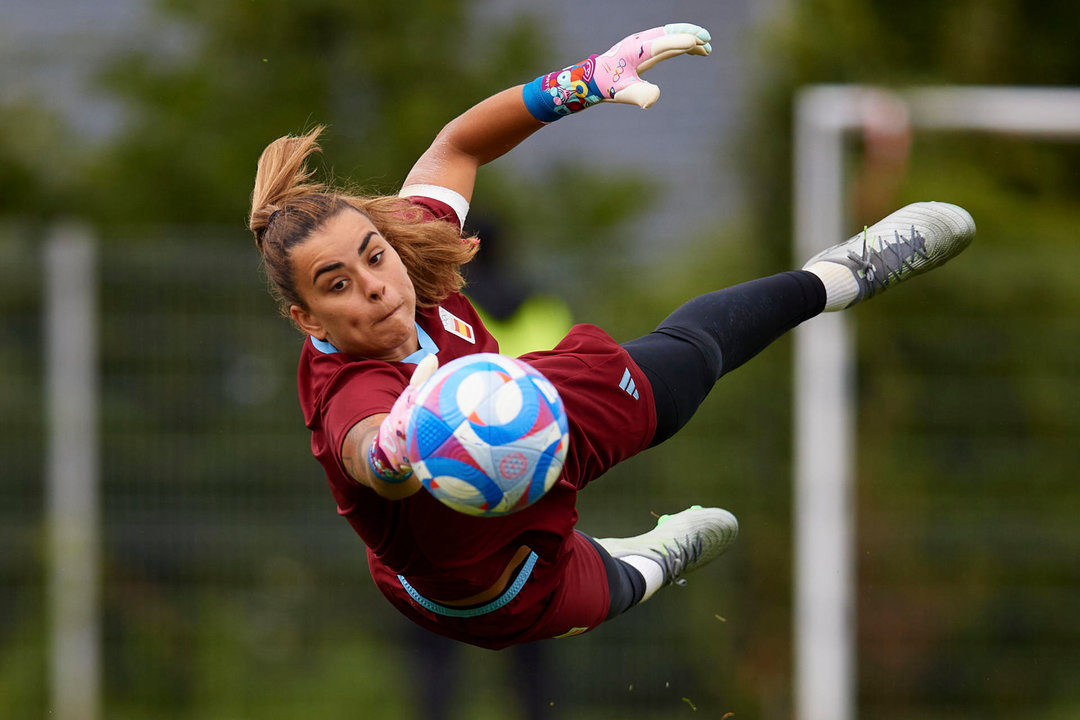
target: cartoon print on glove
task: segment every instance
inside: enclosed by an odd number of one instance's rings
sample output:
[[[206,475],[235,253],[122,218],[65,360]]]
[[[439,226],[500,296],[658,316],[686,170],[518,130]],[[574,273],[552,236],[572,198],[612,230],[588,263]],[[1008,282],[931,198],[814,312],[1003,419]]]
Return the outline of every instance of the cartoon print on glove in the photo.
[[[595,59],[591,57],[582,63],[564,69],[556,73],[552,73],[545,77],[541,88],[551,96],[555,112],[560,115],[567,115],[581,110],[600,101],[600,97],[593,81],[595,66]]]

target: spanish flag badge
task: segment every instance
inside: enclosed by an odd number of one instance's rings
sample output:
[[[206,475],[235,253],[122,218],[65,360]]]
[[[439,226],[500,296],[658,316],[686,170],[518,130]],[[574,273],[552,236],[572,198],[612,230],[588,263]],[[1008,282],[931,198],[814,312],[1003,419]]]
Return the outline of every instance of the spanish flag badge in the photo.
[[[475,344],[476,342],[474,330],[472,325],[457,317],[441,306],[438,308],[440,319],[445,330],[450,333],[464,339],[470,343]]]

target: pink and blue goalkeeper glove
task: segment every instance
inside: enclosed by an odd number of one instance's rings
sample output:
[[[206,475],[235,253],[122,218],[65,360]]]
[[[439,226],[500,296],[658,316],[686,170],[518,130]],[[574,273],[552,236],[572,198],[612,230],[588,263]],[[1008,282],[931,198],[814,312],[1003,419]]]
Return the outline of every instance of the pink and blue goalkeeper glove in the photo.
[[[639,74],[661,61],[680,54],[707,55],[711,52],[710,33],[702,27],[687,23],[676,23],[640,32],[623,39],[604,54],[591,56],[581,63],[541,76],[524,86],[523,99],[531,114],[542,122],[548,123],[603,101],[631,104],[646,108],[656,102],[660,93],[658,86],[641,79]]]
[[[407,445],[407,430],[415,402],[416,394],[425,381],[434,373],[438,366],[438,361],[435,355],[427,355],[417,366],[408,385],[395,402],[386,418],[382,422],[368,451],[368,461],[374,475],[384,482],[393,483],[403,482],[411,478],[412,472],[406,453]]]

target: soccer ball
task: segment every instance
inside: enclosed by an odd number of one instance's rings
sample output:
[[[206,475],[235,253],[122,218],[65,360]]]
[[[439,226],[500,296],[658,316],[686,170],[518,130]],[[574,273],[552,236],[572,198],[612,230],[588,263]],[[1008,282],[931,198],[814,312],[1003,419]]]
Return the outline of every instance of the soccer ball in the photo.
[[[437,499],[459,512],[482,516],[499,516],[514,512],[534,503],[554,485],[562,469],[569,442],[567,418],[556,388],[536,370],[520,360],[492,353],[478,353],[459,358],[438,369],[418,390],[407,430],[407,455],[414,473]]]

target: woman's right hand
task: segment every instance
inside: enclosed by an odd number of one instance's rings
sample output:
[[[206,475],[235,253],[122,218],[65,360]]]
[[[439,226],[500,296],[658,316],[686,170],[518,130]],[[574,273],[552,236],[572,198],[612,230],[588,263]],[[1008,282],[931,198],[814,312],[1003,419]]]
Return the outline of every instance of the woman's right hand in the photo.
[[[438,358],[431,353],[418,363],[408,385],[395,402],[390,411],[381,423],[372,443],[368,456],[370,466],[375,477],[385,482],[396,483],[406,481],[412,474],[407,454],[408,441],[407,431],[412,412],[415,405],[415,396],[422,384],[434,373],[438,366]]]

